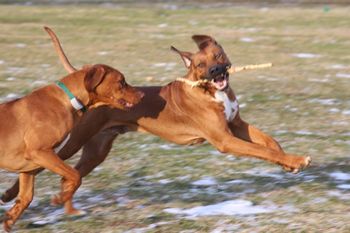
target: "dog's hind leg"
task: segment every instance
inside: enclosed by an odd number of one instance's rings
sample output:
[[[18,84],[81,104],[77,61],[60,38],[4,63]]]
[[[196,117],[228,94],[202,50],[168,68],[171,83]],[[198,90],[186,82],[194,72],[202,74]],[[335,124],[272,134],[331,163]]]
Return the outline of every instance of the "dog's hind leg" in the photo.
[[[4,230],[8,232],[10,231],[12,226],[31,202],[33,198],[34,186],[34,181],[35,175],[32,173],[20,173],[19,176],[19,194],[14,206],[8,211],[6,212],[6,216],[3,224],[4,228]]]
[[[0,202],[9,202],[13,200],[18,195],[19,189],[19,179],[17,179],[13,185],[13,186],[8,189],[2,194],[0,198]],[[45,169],[39,168],[32,172],[30,172],[34,175],[38,174],[39,173]]]

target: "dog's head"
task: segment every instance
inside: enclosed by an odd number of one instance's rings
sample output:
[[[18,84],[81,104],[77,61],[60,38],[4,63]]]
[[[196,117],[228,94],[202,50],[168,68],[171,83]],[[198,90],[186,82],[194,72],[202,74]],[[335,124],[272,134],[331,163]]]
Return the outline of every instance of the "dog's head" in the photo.
[[[144,93],[127,84],[124,77],[122,73],[108,66],[104,65],[94,65],[86,68],[86,74],[84,80],[85,87],[89,94],[91,103],[93,106],[108,105],[112,107],[121,109],[126,110],[132,107],[139,102],[144,95]]]
[[[188,72],[187,77],[194,81],[203,80],[208,80],[218,90],[223,90],[227,88],[229,84],[228,80],[229,76],[227,70],[231,65],[230,61],[226,55],[221,45],[216,42],[212,37],[205,35],[193,35],[192,38],[198,46],[199,50],[197,53],[192,53],[179,50],[172,46],[171,45],[171,49],[180,55],[185,65],[189,69]]]

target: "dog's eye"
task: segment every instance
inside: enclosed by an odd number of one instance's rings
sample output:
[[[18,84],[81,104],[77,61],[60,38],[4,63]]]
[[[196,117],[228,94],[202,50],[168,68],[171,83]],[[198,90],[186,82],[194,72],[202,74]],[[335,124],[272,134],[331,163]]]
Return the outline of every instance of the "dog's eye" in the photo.
[[[201,62],[202,63],[198,63],[197,66],[197,67],[202,68],[206,65],[205,64]]]

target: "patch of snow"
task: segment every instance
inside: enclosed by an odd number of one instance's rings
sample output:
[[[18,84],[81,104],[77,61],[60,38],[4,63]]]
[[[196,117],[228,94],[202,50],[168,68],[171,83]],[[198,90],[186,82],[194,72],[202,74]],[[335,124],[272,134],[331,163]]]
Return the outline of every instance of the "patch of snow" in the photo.
[[[249,184],[253,183],[253,181],[247,180],[238,179],[236,180],[227,181],[226,184]]]
[[[118,197],[117,200],[119,206],[125,206],[132,201],[128,198],[123,196],[122,197]]]
[[[350,74],[348,73],[338,73],[337,72],[336,77],[341,78],[350,79]]]
[[[161,145],[158,147],[164,150],[172,150],[173,148],[173,146],[165,144],[166,145]]]
[[[330,81],[328,78],[321,79],[311,78],[309,79],[308,80],[308,81],[313,82],[322,83],[326,83]]]
[[[291,55],[298,58],[306,59],[315,58],[321,57],[322,56],[318,54],[306,53],[295,53]]]
[[[162,179],[158,181],[158,183],[163,184],[168,184],[174,182],[172,180],[168,179]]]
[[[22,67],[8,67],[7,70],[7,72],[12,74],[15,73],[22,73],[27,70],[26,68]]]
[[[253,205],[251,201],[236,199],[238,200],[232,200],[210,205],[204,206],[200,206],[187,209],[174,208],[170,208],[164,209],[164,212],[179,215],[184,215],[188,217],[193,218],[200,216],[204,216],[227,215],[231,216],[236,215],[250,215],[268,213],[275,211],[276,207],[266,207],[257,205]]]
[[[5,80],[9,81],[13,81],[17,79],[14,77],[9,77]]]
[[[331,69],[344,69],[347,67],[345,65],[341,64],[334,64],[328,67]]]
[[[203,177],[202,179],[195,181],[191,183],[192,185],[201,186],[206,186],[217,185],[217,183],[216,179],[215,179],[212,177]]]
[[[173,222],[156,222],[158,223],[153,223],[146,227],[140,228],[136,228],[126,231],[123,232],[127,233],[143,233],[151,231],[153,229],[157,228],[159,226],[170,224]]]
[[[245,103],[240,103],[239,106],[239,108],[244,108],[248,105]]]
[[[254,168],[247,171],[245,171],[242,173],[254,176],[264,177],[268,177],[278,179],[283,179],[284,177],[283,175],[274,173],[272,172],[270,172],[256,168]]]
[[[298,130],[300,131],[295,131],[295,134],[300,135],[309,135],[307,136],[311,135],[314,135],[314,133],[306,130]]]
[[[18,43],[14,45],[16,46],[14,47],[20,48],[24,48],[28,45],[24,43]]]
[[[333,178],[334,179],[344,181],[350,180],[350,174],[348,173],[346,173],[338,171],[336,172],[329,173],[329,176]]]
[[[104,56],[110,53],[111,52],[105,51],[101,51],[97,53],[98,55],[103,56]]]
[[[48,68],[52,65],[48,64],[41,64],[41,67],[44,68]]]
[[[34,222],[31,223],[32,225],[41,226],[49,224],[52,224],[58,222],[64,215],[64,211],[63,209],[59,209],[52,212],[47,216],[45,217],[40,217],[32,218],[32,221]]]
[[[346,110],[342,111],[342,114],[345,115],[350,115],[350,110]]]
[[[252,38],[248,37],[244,37],[240,38],[240,41],[243,42],[250,43],[256,41]]]
[[[32,81],[31,86],[43,86],[48,84],[49,83],[45,80],[37,80],[33,82]]]
[[[164,23],[158,25],[159,28],[163,28],[168,27],[168,24]]]
[[[339,100],[335,99],[320,99],[314,98],[316,99],[311,99],[307,101],[310,103],[317,103],[323,105],[332,105],[339,104]]]
[[[342,189],[344,189],[349,190],[350,188],[350,184],[340,184],[342,185],[337,185],[337,188]]]
[[[14,93],[10,93],[8,94],[4,97],[1,98],[2,101],[9,101],[22,97],[18,94]]]
[[[340,109],[336,108],[330,108],[328,111],[331,113],[336,113],[340,112]]]

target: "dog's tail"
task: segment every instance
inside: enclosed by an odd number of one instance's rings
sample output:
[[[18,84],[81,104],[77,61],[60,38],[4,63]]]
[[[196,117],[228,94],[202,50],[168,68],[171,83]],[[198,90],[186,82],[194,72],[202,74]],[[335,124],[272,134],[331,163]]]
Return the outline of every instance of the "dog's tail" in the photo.
[[[59,58],[67,72],[70,73],[72,73],[76,71],[76,70],[71,64],[67,58],[63,50],[58,38],[54,32],[53,31],[53,30],[46,26],[44,26],[44,28],[51,38],[52,41],[55,49],[59,56]]]

